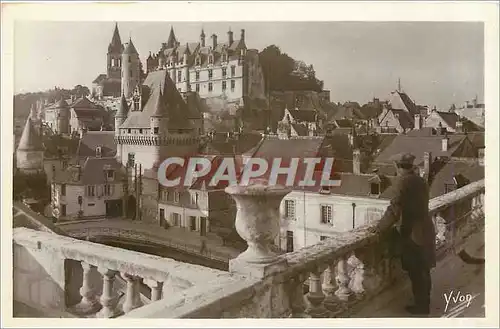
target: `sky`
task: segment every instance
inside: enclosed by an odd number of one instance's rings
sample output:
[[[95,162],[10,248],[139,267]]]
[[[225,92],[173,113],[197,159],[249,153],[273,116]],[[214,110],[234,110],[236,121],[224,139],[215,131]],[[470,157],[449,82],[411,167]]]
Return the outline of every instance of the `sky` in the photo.
[[[468,22],[207,22],[117,22],[123,43],[131,37],[145,66],[145,60],[149,53],[158,51],[162,42],[166,42],[172,25],[179,42],[197,42],[203,26],[208,40],[213,33],[217,34],[219,42],[227,40],[227,30],[232,29],[235,39],[239,39],[240,29],[245,29],[246,47],[261,50],[272,43],[292,57],[313,65],[318,78],[324,81],[324,88],[331,91],[331,100],[335,102],[355,101],[364,103],[374,98],[386,99],[391,91],[395,90],[399,78],[402,88],[416,103],[446,109],[452,104],[461,104],[477,96],[483,102],[484,84],[484,35],[482,23]],[[14,86],[16,93],[44,90],[55,87],[71,88],[78,84],[90,87],[93,80],[100,74],[106,72],[106,58],[107,48],[112,36],[115,22],[82,22],[16,21],[14,28]]]

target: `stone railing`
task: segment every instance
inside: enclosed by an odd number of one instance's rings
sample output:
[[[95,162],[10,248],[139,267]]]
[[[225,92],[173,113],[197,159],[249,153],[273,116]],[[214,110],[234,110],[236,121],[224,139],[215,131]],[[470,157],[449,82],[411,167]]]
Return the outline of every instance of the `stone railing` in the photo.
[[[50,310],[54,313],[63,312],[82,317],[117,317],[144,305],[146,300],[153,303],[178,292],[196,287],[215,287],[239,275],[180,262],[169,259],[80,240],[47,232],[37,231],[23,227],[14,229],[13,237],[14,249],[14,300],[39,310]],[[117,286],[122,284],[126,282],[124,291],[117,291]]]
[[[353,313],[367,301],[403,277],[398,258],[392,256],[389,235],[396,220],[389,209],[380,221],[372,226],[361,227],[349,233],[341,233],[317,244],[286,254],[277,253],[272,243],[279,230],[279,204],[289,190],[259,186],[253,186],[248,188],[229,188],[228,192],[236,199],[238,210],[236,221],[237,232],[248,242],[249,248],[238,257],[230,261],[230,272],[243,275],[236,281],[228,284],[222,289],[207,286],[203,289],[198,287],[170,296],[169,300],[154,303],[128,313],[126,317],[143,318],[220,318],[243,317],[324,317],[347,316]],[[468,233],[484,225],[484,180],[474,183],[430,201],[429,209],[437,228],[437,252],[442,255],[454,247],[458,247]]]
[[[334,236],[317,244],[286,254],[279,252],[273,243],[280,229],[279,205],[289,190],[257,184],[249,187],[232,187],[227,189],[237,203],[236,230],[248,244],[248,249],[229,263],[229,273],[144,254],[22,228],[15,229],[14,236],[15,256],[14,260],[16,287],[14,294],[18,301],[36,303],[61,308],[61,304],[54,303],[62,298],[56,292],[62,289],[62,295],[68,299],[72,281],[79,277],[66,265],[73,262],[81,264],[82,279],[76,284],[80,289],[81,300],[72,308],[105,317],[120,316],[135,318],[233,318],[324,317],[349,316],[371,298],[401,279],[402,272],[398,259],[392,256],[389,236],[396,219],[389,208],[379,222]],[[468,233],[484,225],[484,179],[430,201],[429,208],[437,229],[436,239],[439,256],[459,247]],[[116,274],[121,272],[127,283],[122,306],[118,308],[112,287]],[[151,303],[144,305],[139,301],[137,283],[140,277],[151,288]],[[52,283],[53,296],[47,293],[31,296],[28,287],[35,284],[46,285]],[[101,291],[100,298],[90,274],[99,272]],[[37,281],[25,276],[26,272],[38,272]]]

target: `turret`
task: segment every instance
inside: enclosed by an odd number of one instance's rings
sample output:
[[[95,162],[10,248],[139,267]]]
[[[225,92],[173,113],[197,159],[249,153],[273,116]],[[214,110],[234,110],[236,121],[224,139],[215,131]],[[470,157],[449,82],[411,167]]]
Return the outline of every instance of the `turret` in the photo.
[[[156,106],[155,111],[151,116],[151,135],[156,136],[161,136],[167,134],[167,128],[168,114],[166,106],[161,90],[156,94],[157,98],[155,102]]]
[[[44,151],[41,136],[34,127],[30,118],[28,118],[25,125],[16,153],[16,167],[24,173],[35,173],[43,171],[43,155]]]
[[[122,91],[126,98],[131,97],[135,87],[139,84],[140,80],[140,62],[139,55],[131,39],[129,41],[122,55]]]
[[[201,47],[205,47],[205,36],[206,38],[204,31],[204,29],[202,29],[200,36],[200,41]]]
[[[69,125],[70,113],[68,105],[65,100],[61,98],[56,104],[57,114],[58,112],[57,119],[57,132],[63,134],[69,133]]]
[[[115,115],[115,136],[119,136],[119,129],[126,119],[128,115],[129,107],[126,99],[123,93],[122,94],[120,103],[119,108]]]

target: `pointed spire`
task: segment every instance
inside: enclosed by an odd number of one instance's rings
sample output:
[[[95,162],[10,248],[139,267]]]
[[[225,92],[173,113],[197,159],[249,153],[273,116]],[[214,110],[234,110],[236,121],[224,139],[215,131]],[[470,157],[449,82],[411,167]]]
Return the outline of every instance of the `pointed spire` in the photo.
[[[130,55],[133,54],[135,55],[136,53],[138,56],[138,53],[132,41],[132,39],[129,39],[129,41],[126,47],[126,48],[123,53],[126,54]]]
[[[18,146],[18,150],[31,151],[39,151],[43,150],[41,138],[40,137],[33,125],[31,118],[28,118],[25,126]]]
[[[168,116],[164,102],[163,95],[161,89],[160,89],[157,97],[155,101],[156,101],[156,106],[155,111],[152,116],[153,117],[166,117]]]
[[[115,117],[120,118],[126,118],[128,114],[129,108],[124,94],[122,90],[122,94],[119,108],[116,114],[115,113]]]
[[[167,43],[167,48],[174,48],[177,44],[177,40],[175,36],[174,30],[172,25],[171,27]]]
[[[200,36],[203,37],[205,37],[206,36],[203,28],[202,28]]]
[[[108,53],[114,52],[116,53],[120,53],[123,51],[123,47],[120,36],[117,23],[115,23],[115,26],[111,42],[108,47]]]

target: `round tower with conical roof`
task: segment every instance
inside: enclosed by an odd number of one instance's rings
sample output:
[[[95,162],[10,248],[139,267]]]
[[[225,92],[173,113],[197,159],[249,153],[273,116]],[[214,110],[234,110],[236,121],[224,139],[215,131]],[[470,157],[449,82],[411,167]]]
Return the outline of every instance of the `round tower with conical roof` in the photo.
[[[21,172],[29,174],[38,173],[43,172],[43,146],[40,134],[35,128],[30,117],[28,117],[16,151],[16,166]]]
[[[126,98],[130,98],[132,95],[135,88],[140,82],[140,62],[139,55],[131,39],[130,38],[128,43],[127,43],[122,55],[122,92]]]
[[[56,132],[57,132],[61,134],[68,134],[70,129],[69,127],[70,125],[70,112],[69,107],[67,103],[64,99],[61,98],[56,104],[56,111],[57,117]]]

